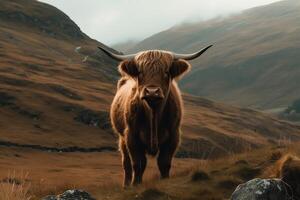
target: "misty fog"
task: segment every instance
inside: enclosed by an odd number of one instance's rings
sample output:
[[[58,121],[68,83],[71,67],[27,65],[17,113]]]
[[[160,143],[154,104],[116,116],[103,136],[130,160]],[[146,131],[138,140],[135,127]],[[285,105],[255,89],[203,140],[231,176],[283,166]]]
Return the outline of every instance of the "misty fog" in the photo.
[[[68,1],[66,0],[41,0],[57,7],[67,14],[79,25],[83,32],[103,43],[110,45],[129,40],[139,40],[183,22],[191,22],[201,20],[205,20],[216,17],[223,16],[249,8],[274,2],[279,0],[254,0],[250,1],[246,0],[212,0],[208,1],[204,0],[166,0],[162,1],[158,0],[118,0],[114,1],[94,0],[85,1],[77,0]]]

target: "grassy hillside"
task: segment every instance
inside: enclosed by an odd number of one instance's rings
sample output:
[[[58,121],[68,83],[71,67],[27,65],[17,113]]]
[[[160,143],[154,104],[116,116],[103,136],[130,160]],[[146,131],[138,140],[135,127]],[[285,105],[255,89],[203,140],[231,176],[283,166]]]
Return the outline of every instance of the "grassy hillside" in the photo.
[[[78,145],[93,146],[108,142],[98,139],[102,137],[114,138],[111,134],[107,134],[105,130],[95,126],[89,127],[89,119],[81,123],[79,118],[88,109],[93,109],[106,116],[103,123],[107,121],[107,106],[110,100],[107,96],[112,94],[113,87],[111,83],[116,79],[117,72],[115,67],[116,63],[96,52],[96,46],[102,44],[91,39],[81,32],[75,23],[59,10],[46,4],[35,1],[1,1],[0,9],[0,78],[1,140],[19,143],[37,144],[54,146],[67,145]],[[50,30],[44,32],[44,24]],[[96,142],[90,144],[85,140]],[[106,96],[100,95],[105,92]],[[85,135],[86,130],[90,133]]]
[[[185,77],[181,84],[185,91],[197,95],[232,104],[262,109],[272,109],[289,105],[294,100],[299,98],[300,82],[300,63],[299,59],[300,53],[300,2],[297,0],[285,0],[268,5],[247,10],[239,14],[224,18],[219,18],[208,21],[196,23],[179,25],[154,35],[137,44],[130,52],[134,52],[144,49],[165,49],[180,52],[193,52],[206,45],[213,44],[215,46],[199,59],[194,61],[192,73]]]
[[[58,10],[48,5],[35,1],[8,1],[1,9],[7,8],[0,19],[1,28],[0,37],[1,52],[0,73],[0,82],[1,136],[0,140],[5,144],[10,141],[15,146],[20,144],[59,148],[74,147],[97,148],[106,147],[116,148],[116,138],[110,127],[108,110],[115,91],[115,82],[117,78],[116,63],[100,53],[96,51],[96,46],[102,44],[89,38],[66,16]],[[257,147],[287,139],[296,140],[300,139],[298,126],[277,120],[255,111],[227,106],[203,99],[187,95],[184,99],[186,107],[183,128],[183,140],[181,150],[178,154],[179,157],[193,157],[202,158],[223,156],[235,152],[240,152],[250,147]],[[64,28],[51,30],[49,34],[38,27],[41,23],[35,24],[36,21],[46,22],[50,24],[60,23],[65,24],[70,24],[72,30],[77,30],[77,33],[68,34]],[[11,19],[12,14],[6,13],[22,13],[17,15],[25,17]],[[83,36],[80,38],[74,38],[74,34]],[[19,11],[19,7],[23,7],[24,13]],[[27,9],[32,11],[27,13]]]

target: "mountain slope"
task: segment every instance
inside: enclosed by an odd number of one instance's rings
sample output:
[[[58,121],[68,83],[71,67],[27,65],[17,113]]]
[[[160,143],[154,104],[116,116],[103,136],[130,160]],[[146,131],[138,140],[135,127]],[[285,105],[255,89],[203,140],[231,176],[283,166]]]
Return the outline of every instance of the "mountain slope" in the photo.
[[[193,52],[206,45],[214,43],[214,47],[197,60],[193,61],[193,69],[191,73],[185,77],[181,84],[185,91],[193,94],[211,98],[220,101],[238,105],[263,109],[268,109],[286,106],[299,97],[300,83],[300,63],[299,59],[300,53],[300,2],[297,0],[287,0],[268,5],[247,10],[239,14],[222,19],[216,19],[204,22],[179,25],[150,37],[141,42],[129,51],[133,52],[145,49],[164,49],[179,52]]]
[[[115,81],[117,77],[116,63],[106,56],[96,51],[96,46],[102,44],[89,38],[70,19],[55,8],[36,1],[23,1],[5,1],[6,10],[3,10],[4,1],[1,1],[0,30],[0,145],[29,148],[37,150],[68,149],[76,151],[94,148],[117,150],[117,139],[110,127],[108,110],[115,91]],[[279,143],[283,140],[300,140],[300,127],[283,121],[279,121],[259,112],[225,105],[189,95],[184,95],[185,103],[185,114],[183,126],[183,138],[182,145],[177,155],[179,157],[212,158],[263,146],[272,143]],[[31,18],[42,23],[55,24],[52,28],[47,26],[49,30],[45,32],[38,24],[32,24]],[[61,22],[69,24],[75,32],[70,33],[63,28],[56,29]],[[22,12],[18,16],[28,16],[11,20],[7,20],[8,13],[16,13]],[[28,13],[20,11],[19,6],[24,10],[31,9]],[[39,16],[34,13],[47,13]]]

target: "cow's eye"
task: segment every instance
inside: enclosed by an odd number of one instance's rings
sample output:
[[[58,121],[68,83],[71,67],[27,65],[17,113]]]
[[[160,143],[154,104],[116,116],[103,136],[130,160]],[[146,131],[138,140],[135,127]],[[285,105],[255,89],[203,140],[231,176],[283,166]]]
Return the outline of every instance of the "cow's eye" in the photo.
[[[165,78],[168,78],[169,76],[169,72],[165,72],[164,75]]]
[[[144,73],[140,72],[138,74],[138,79],[142,79],[143,78],[143,74]]]

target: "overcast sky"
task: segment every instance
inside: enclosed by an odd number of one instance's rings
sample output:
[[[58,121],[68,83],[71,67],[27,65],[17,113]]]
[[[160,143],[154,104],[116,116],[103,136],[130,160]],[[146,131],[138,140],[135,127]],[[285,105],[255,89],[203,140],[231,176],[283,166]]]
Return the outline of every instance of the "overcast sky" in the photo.
[[[183,22],[188,22],[192,21],[205,20],[220,16],[225,16],[249,8],[274,2],[279,0],[84,0],[40,0],[55,6],[64,12],[74,20],[84,33],[95,39],[109,45],[130,40],[139,40]]]

